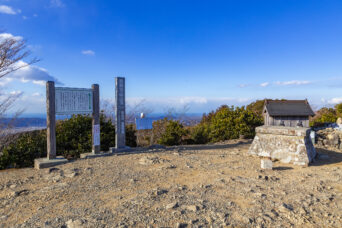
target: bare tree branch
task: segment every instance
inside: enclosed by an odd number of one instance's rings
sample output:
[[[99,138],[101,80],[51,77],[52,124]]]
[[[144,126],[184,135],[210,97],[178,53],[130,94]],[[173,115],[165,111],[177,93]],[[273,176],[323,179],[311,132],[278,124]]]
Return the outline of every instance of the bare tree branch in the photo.
[[[1,78],[15,71],[28,66],[32,64],[36,63],[40,60],[36,58],[32,59],[27,62],[22,62],[22,64],[18,64],[18,63],[26,58],[30,55],[31,55],[31,51],[27,50],[26,41],[27,40],[20,40],[16,38],[12,37],[10,38],[0,39],[0,78]]]
[[[27,48],[26,41],[20,38],[11,36],[10,34],[5,34],[0,32],[0,50],[0,79],[15,71],[28,66],[32,64],[37,63],[40,59],[34,58],[28,61],[26,59],[31,53]],[[8,112],[15,102],[22,94],[0,94],[0,138],[5,135],[8,130],[17,118],[24,110],[17,111],[15,115],[11,118],[12,119],[8,122],[3,121],[6,112]]]
[[[147,107],[146,104],[146,100],[144,99],[141,100],[132,105],[128,105],[126,115],[126,122],[131,123],[133,123],[135,120],[135,118],[138,114],[143,113],[148,114],[152,113],[153,110],[152,109]]]
[[[15,121],[21,114],[24,110],[17,110],[13,117],[8,121],[3,121],[5,116],[5,113],[13,107],[13,105],[17,99],[18,99],[23,95],[21,94],[9,94],[11,95],[7,95],[4,99],[0,101],[0,138],[7,135],[8,131],[8,129],[12,128],[13,125]]]
[[[101,112],[105,115],[106,119],[111,119],[114,124],[115,114],[114,115],[115,106],[114,108],[115,104],[110,100],[108,100],[104,99],[103,101],[102,99],[100,103],[101,107]]]
[[[188,118],[187,114],[190,108],[190,105],[188,104],[184,104],[181,108],[177,110],[176,108],[172,107],[166,107],[165,110],[165,116],[169,119],[178,119],[180,123],[184,123],[185,121],[189,119],[189,116]]]
[[[129,123],[134,123],[135,119],[136,116],[141,113],[148,114],[152,113],[152,109],[147,107],[145,98],[131,105],[127,105],[126,112],[126,122]],[[115,111],[115,104],[113,101],[109,100],[101,100],[101,110],[105,115],[106,117],[114,120],[115,116],[114,109]]]

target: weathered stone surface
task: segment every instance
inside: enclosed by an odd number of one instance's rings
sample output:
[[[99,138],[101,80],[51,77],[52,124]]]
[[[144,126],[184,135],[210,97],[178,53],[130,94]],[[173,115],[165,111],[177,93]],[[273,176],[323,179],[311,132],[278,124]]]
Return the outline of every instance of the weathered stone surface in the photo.
[[[179,207],[178,202],[173,202],[168,204],[164,207],[167,209],[174,209],[178,207],[178,205]]]
[[[268,159],[262,159],[261,162],[261,168],[264,169],[272,169],[273,165],[272,160]]]
[[[126,144],[125,133],[125,112],[126,114],[125,107],[125,78],[123,77],[115,77],[115,117],[116,115],[115,122],[115,134],[116,132],[115,139],[115,143],[116,143],[115,147],[116,149],[120,149],[125,148]]]
[[[64,164],[68,162],[69,161],[61,156],[59,156],[54,159],[41,158],[37,159],[34,160],[34,166],[36,169],[40,169],[53,167],[59,165]]]
[[[84,221],[83,221],[79,219],[75,220],[71,219],[70,221],[69,219],[66,223],[67,228],[81,228],[85,227],[84,225]]]
[[[83,159],[87,159],[100,157],[111,156],[114,154],[111,152],[106,152],[98,153],[94,153],[90,152],[92,153],[86,153],[80,154],[80,158]]]
[[[316,135],[317,146],[329,149],[342,149],[342,132],[338,127],[337,129],[331,128],[322,128],[324,129],[317,130]]]
[[[195,205],[189,205],[185,206],[185,208],[186,210],[195,212],[199,210],[199,207]]]
[[[254,155],[265,157],[268,157],[273,159],[277,159],[284,163],[291,163],[297,165],[307,165],[313,160],[316,155],[316,151],[314,147],[310,138],[310,128],[304,128],[273,126],[262,126],[256,128],[256,135],[254,139],[252,144],[249,149],[249,154]]]
[[[336,122],[338,124],[342,124],[342,118],[340,117],[339,117]]]

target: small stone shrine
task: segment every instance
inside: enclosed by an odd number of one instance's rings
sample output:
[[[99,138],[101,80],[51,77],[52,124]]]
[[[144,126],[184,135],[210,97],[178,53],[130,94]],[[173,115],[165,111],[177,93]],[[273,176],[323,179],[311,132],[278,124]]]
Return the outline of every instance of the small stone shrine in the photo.
[[[313,160],[316,155],[316,151],[311,140],[310,135],[310,128],[298,127],[270,126],[261,126],[256,128],[256,135],[250,148],[248,153],[252,155],[256,155],[262,157],[268,157],[272,159],[277,159],[284,163],[291,163],[296,165],[300,165],[307,166]]]

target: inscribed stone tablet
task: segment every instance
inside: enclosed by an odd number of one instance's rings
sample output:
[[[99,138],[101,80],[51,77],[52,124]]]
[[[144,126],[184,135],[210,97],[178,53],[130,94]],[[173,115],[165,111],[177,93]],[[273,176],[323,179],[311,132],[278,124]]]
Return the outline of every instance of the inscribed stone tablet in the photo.
[[[125,123],[123,122],[121,122],[121,133],[124,134],[125,132]]]
[[[96,146],[100,145],[100,125],[98,124],[99,125],[94,125],[93,128],[93,138],[94,146]]]

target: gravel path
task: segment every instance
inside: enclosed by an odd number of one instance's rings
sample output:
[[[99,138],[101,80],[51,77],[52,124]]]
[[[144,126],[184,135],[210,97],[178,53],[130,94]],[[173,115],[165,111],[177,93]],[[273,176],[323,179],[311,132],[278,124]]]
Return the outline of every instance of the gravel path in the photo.
[[[301,167],[274,162],[274,170],[260,170],[260,159],[246,155],[251,141],[244,140],[212,145],[175,147],[164,149],[153,149],[130,154],[81,160],[44,170],[23,169],[0,171],[0,227],[156,227],[304,227],[342,227],[342,153],[319,149],[320,158],[309,167]]]

